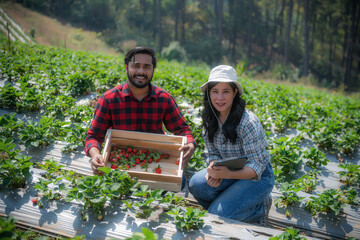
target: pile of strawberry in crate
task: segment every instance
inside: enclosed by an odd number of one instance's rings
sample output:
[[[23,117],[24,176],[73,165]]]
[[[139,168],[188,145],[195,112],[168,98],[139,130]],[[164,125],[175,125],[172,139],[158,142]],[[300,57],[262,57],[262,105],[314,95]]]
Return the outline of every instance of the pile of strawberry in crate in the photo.
[[[148,170],[149,164],[154,163],[160,162],[161,159],[165,159],[169,158],[169,154],[162,154],[155,151],[151,151],[147,149],[138,149],[130,146],[126,147],[113,146],[111,150],[110,156],[111,168],[114,169],[120,168],[118,169],[128,170],[133,167],[140,165],[142,169]],[[160,163],[154,168],[154,172],[160,174],[161,170]]]

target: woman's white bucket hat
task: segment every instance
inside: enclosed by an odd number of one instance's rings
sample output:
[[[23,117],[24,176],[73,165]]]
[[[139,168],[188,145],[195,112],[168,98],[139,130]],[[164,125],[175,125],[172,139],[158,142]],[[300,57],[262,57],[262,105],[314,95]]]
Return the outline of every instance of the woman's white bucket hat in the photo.
[[[215,67],[211,70],[211,71],[207,82],[205,83],[200,87],[202,92],[205,92],[207,88],[208,83],[211,82],[233,82],[237,86],[240,96],[242,96],[243,92],[243,90],[241,85],[237,80],[237,75],[235,70],[233,67],[226,65],[220,65]]]

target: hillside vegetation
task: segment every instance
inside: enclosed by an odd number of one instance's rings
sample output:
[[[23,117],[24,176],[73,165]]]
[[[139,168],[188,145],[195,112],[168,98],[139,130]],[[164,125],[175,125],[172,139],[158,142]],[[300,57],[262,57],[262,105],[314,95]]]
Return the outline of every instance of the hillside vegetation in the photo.
[[[21,26],[28,35],[33,34],[33,38],[40,44],[50,46],[87,51],[100,52],[108,54],[116,54],[116,50],[110,47],[101,39],[101,35],[93,31],[89,31],[74,27],[69,24],[65,24],[55,19],[31,10],[13,2],[6,2],[4,3],[0,3],[1,7],[12,17],[15,22]]]

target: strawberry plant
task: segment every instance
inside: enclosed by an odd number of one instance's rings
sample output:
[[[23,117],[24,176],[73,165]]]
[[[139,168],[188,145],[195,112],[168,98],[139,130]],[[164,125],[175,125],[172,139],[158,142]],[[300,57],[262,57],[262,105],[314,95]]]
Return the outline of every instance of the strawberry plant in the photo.
[[[84,105],[76,105],[71,108],[67,109],[65,112],[67,118],[72,122],[80,123],[89,122],[91,121],[94,111],[90,106]]]
[[[74,97],[63,95],[61,95],[57,97],[51,96],[51,99],[47,104],[48,107],[46,109],[45,116],[51,117],[52,118],[56,118],[61,120],[65,118],[66,112],[66,110],[70,108],[75,105],[76,99],[72,98]]]
[[[269,240],[305,240],[308,238],[303,237],[299,234],[299,230],[293,228],[293,227],[289,227],[284,230],[286,231],[281,234],[276,236],[274,236],[269,238]]]
[[[59,165],[57,161],[56,161],[52,158],[45,160],[45,163],[41,163],[37,166],[44,170],[46,170],[45,177],[46,179],[50,179],[55,178],[55,175],[58,174],[62,174],[61,169],[65,165]]]
[[[13,140],[2,137],[0,137],[0,174],[1,172],[0,184],[6,187],[13,187],[17,188],[24,187],[26,180],[30,175],[30,167],[34,164],[30,161],[31,157],[27,157],[21,154],[20,155],[20,150],[14,148],[17,146],[13,143]]]
[[[270,152],[272,156],[271,160],[274,167],[281,166],[281,171],[280,173],[286,181],[291,181],[302,161],[302,157],[303,153],[299,147],[295,144],[300,140],[300,137],[290,139],[286,137],[282,137],[278,139],[272,139],[271,143],[269,144]]]
[[[21,88],[20,92],[21,92],[18,97],[18,101],[16,104],[16,111],[18,112],[25,111],[29,111],[31,112],[40,110],[41,105],[42,95],[41,95],[36,87],[29,87],[28,84],[23,84],[19,87]]]
[[[330,163],[330,160],[325,157],[325,153],[315,148],[311,147],[311,148],[307,150],[304,154],[304,158],[307,159],[306,164],[307,165],[314,169],[316,169],[321,166],[326,166],[329,161]]]
[[[47,145],[51,142],[52,135],[49,128],[43,128],[41,125],[34,122],[30,120],[29,119],[25,127],[18,131],[19,137],[19,138],[23,144],[24,143],[25,147],[29,147],[31,145],[37,147]]]
[[[319,171],[312,171],[308,173],[310,174],[306,174],[297,179],[292,181],[292,184],[294,184],[294,186],[302,188],[307,193],[311,193],[316,188],[317,184],[317,173],[318,175]]]
[[[95,86],[93,81],[93,77],[91,73],[90,72],[86,72],[76,71],[77,72],[71,74],[66,77],[65,81],[67,84],[66,89],[65,91],[70,93],[70,95],[75,96],[81,95],[86,93],[89,90],[95,90]]]
[[[352,187],[348,187],[350,188],[347,188],[342,191],[343,195],[345,198],[344,202],[348,204],[355,205],[359,205],[359,201],[357,197],[358,196],[358,192]]]
[[[336,215],[336,216],[340,214],[340,213],[343,209],[345,204],[342,200],[341,195],[338,190],[334,189],[329,189],[322,192],[324,193],[318,194],[318,197],[311,196],[309,201],[305,203],[307,204],[306,205],[305,209],[310,212],[314,215],[318,213],[332,213]]]
[[[19,91],[9,83],[4,86],[5,87],[0,88],[0,108],[7,108],[14,109],[16,108],[16,104],[18,101],[18,97]]]
[[[157,234],[146,228],[142,228],[142,232],[135,232],[132,237],[127,238],[124,240],[157,240],[159,239],[158,234]]]
[[[303,187],[298,187],[292,184],[285,182],[283,183],[281,183],[280,191],[282,195],[282,196],[275,198],[274,202],[276,207],[283,206],[286,208],[289,206],[295,205],[299,203],[305,197],[299,197],[296,193],[303,189],[301,188]]]
[[[64,131],[67,135],[62,139],[66,142],[66,146],[62,148],[63,153],[64,152],[69,152],[74,151],[80,146],[85,146],[85,139],[87,134],[88,126],[84,124],[80,123],[73,123],[73,124],[65,126],[64,127]]]
[[[179,207],[175,207],[177,208],[173,208],[167,213],[173,216],[174,214],[176,227],[181,230],[191,230],[200,229],[204,224],[204,220],[200,218],[207,216],[207,211],[205,210],[201,210],[197,208],[194,208],[190,207],[186,208],[186,211],[184,211]]]
[[[356,185],[359,184],[360,178],[360,166],[350,163],[343,164],[345,163],[341,163],[338,165],[341,169],[342,168],[346,171],[341,171],[337,173],[339,173],[341,178],[344,179],[345,177],[345,184],[348,186]]]
[[[37,190],[40,201],[39,201],[37,206],[42,207],[44,203],[44,201],[49,200],[59,200],[62,196],[62,192],[66,189],[66,185],[62,181],[63,177],[62,176],[54,179],[49,180],[39,179],[39,182],[35,184],[34,188]]]
[[[8,138],[12,138],[14,133],[22,126],[23,126],[24,122],[15,118],[15,113],[11,113],[13,114],[4,114],[0,116],[0,136],[3,136]]]
[[[132,180],[128,174],[124,172],[119,172],[117,169],[115,173],[108,168],[104,167],[99,169],[105,173],[103,177],[95,175],[96,176],[85,176],[77,180],[74,187],[72,189],[66,190],[66,196],[65,200],[68,202],[75,199],[84,202],[83,215],[83,219],[86,220],[85,212],[88,207],[94,210],[99,220],[103,220],[103,213],[106,202],[112,199],[120,199],[123,195],[127,194],[135,188],[136,188],[137,182],[136,180]]]

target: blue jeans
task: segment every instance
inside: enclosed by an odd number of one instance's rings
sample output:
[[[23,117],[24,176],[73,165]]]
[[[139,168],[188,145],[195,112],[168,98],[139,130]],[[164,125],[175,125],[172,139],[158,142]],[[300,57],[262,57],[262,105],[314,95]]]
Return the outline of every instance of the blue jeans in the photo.
[[[189,187],[189,191],[200,204],[211,213],[224,217],[250,223],[253,222],[258,222],[265,212],[264,200],[272,191],[274,184],[274,173],[271,164],[268,164],[259,181],[254,181],[246,179],[242,180],[232,179],[223,179],[219,187],[214,188],[208,185],[205,178],[207,172],[206,168],[194,174],[190,180]]]

